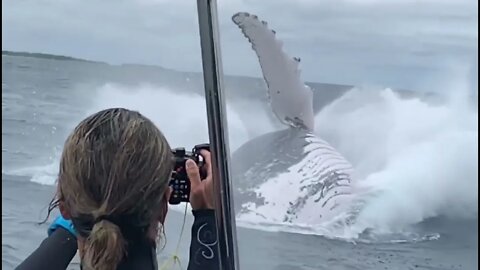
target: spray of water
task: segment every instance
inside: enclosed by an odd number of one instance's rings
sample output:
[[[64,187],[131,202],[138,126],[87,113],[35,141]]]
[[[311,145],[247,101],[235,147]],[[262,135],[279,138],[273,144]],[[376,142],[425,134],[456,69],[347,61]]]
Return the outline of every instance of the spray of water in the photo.
[[[138,111],[153,121],[165,135],[172,147],[184,147],[190,150],[194,145],[208,141],[208,132],[205,101],[202,96],[190,93],[176,92],[171,89],[145,85],[137,87],[130,87],[114,84],[107,84],[96,90],[90,104],[86,105],[85,113],[82,118],[103,109],[115,107],[122,107]],[[32,181],[49,185],[54,184],[58,170],[58,161],[60,153],[56,152],[53,163],[46,166],[39,166],[19,169],[12,173],[19,175],[32,175]],[[242,121],[234,110],[227,106],[228,126],[230,145],[231,151],[235,151],[239,146],[248,140],[249,136]],[[68,124],[71,130],[81,119]]]
[[[113,107],[123,107],[134,110],[137,110],[149,118],[158,126],[168,139],[172,147],[184,146],[188,149],[197,144],[208,141],[208,133],[205,101],[203,97],[196,94],[175,92],[171,89],[161,88],[145,85],[132,89],[112,84],[108,84],[99,89],[94,101],[87,113],[93,113],[101,109]],[[228,125],[229,131],[230,147],[232,152],[248,139],[248,136],[244,125],[235,111],[227,107]]]
[[[359,189],[367,187],[374,191],[357,215],[354,223],[342,228],[343,232],[334,235],[358,235],[367,229],[388,233],[401,231],[412,225],[434,216],[445,215],[463,218],[478,216],[478,165],[478,110],[470,104],[466,89],[468,84],[451,82],[448,87],[455,90],[446,103],[433,105],[416,98],[402,99],[389,89],[360,88],[354,89],[324,108],[316,117],[317,134],[329,142],[354,165]],[[205,105],[203,97],[194,94],[176,93],[172,90],[148,86],[129,88],[111,83],[100,88],[86,111],[85,116],[101,109],[118,106],[138,110],[154,121],[165,134],[173,146],[192,146],[208,139]],[[271,129],[273,123],[264,123],[269,118],[247,117],[250,121],[241,121],[238,112],[228,108],[228,125],[232,152],[252,137],[248,131],[249,125],[262,126],[262,122],[268,126],[262,133]],[[32,180],[53,185],[58,162],[54,166],[47,166],[33,174]],[[283,224],[276,229],[307,233],[328,234],[328,230],[303,224],[287,228]],[[270,229],[275,227],[267,224],[249,224],[257,228]],[[249,108],[247,114],[256,115],[255,108]],[[264,113],[259,109],[258,114]]]
[[[449,88],[455,90],[448,94],[447,103],[432,105],[417,98],[409,99],[402,99],[389,89],[379,91],[374,89],[354,89],[324,109],[317,117],[318,134],[330,142],[353,163],[356,170],[355,176],[359,187],[372,190],[354,224],[348,228],[355,235],[369,228],[379,233],[391,233],[401,231],[426,219],[442,215],[458,218],[476,218],[478,214],[478,110],[471,106],[471,96],[467,95],[469,88],[464,80],[450,82]]]

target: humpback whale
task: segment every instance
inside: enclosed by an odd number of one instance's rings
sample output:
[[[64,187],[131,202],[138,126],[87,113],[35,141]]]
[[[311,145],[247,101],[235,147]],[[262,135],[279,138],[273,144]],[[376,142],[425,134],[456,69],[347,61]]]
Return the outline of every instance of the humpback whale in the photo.
[[[275,31],[270,29],[265,21],[260,21],[257,16],[242,12],[233,15],[232,20],[240,29],[251,45],[258,59],[266,86],[269,103],[274,115],[287,127],[281,130],[265,134],[246,142],[232,154],[232,176],[234,183],[234,197],[237,218],[255,222],[312,225],[328,222],[345,210],[352,195],[352,177],[353,169],[350,163],[328,143],[315,135],[315,126],[312,90],[301,80],[299,67],[300,59],[288,56],[282,49],[282,42],[277,40]]]

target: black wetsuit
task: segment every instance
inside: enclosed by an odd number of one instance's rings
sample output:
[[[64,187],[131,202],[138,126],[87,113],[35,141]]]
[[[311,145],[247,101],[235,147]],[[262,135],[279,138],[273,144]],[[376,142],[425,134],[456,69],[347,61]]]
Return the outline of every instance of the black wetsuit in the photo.
[[[194,223],[192,227],[192,233],[190,249],[190,258],[188,266],[188,270],[215,270],[220,268],[218,252],[218,243],[216,233],[214,210],[193,210],[194,219]],[[49,237],[45,239],[37,249],[16,268],[18,270],[65,270],[77,252],[77,240],[70,232],[62,228],[58,228]],[[157,270],[157,265],[155,247],[150,244],[138,244],[140,245],[128,247],[128,256],[118,266],[117,270],[130,270],[134,269]]]

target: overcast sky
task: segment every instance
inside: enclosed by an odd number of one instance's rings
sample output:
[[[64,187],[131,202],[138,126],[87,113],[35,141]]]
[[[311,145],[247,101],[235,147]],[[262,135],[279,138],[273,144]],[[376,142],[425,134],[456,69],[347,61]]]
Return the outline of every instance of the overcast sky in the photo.
[[[303,78],[310,81],[355,84],[379,84],[383,86],[424,89],[449,76],[454,71],[469,65],[478,53],[478,0],[273,0],[219,0],[220,30],[225,73],[255,76],[261,75],[258,63],[250,46],[230,18],[235,12],[244,11],[255,14],[268,22],[285,44],[285,48],[290,55],[300,57]],[[60,54],[95,60],[105,61],[113,64],[128,63],[154,64],[179,70],[201,71],[201,61],[196,8],[196,1],[192,0],[15,0],[2,0],[2,49]]]

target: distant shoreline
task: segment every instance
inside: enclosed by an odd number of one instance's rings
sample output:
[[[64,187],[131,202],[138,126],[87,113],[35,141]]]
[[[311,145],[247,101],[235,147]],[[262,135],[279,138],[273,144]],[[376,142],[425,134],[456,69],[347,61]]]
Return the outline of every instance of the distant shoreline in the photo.
[[[36,58],[47,59],[65,61],[74,61],[91,63],[102,64],[109,64],[105,62],[104,62],[88,60],[84,59],[67,56],[61,55],[57,55],[44,53],[22,52],[3,50],[2,51],[2,57],[3,55],[12,56],[19,56]]]
[[[54,60],[65,61],[73,61],[85,63],[97,64],[101,64],[111,66],[116,66],[105,62],[90,60],[82,59],[69,56],[59,55],[44,53],[24,52],[16,51],[2,50],[2,55],[11,56],[29,57],[33,58]],[[166,71],[179,72],[181,73],[202,74],[202,72],[188,71],[183,71],[165,68],[160,66],[154,65],[137,64],[129,63],[124,63],[117,66],[123,67],[130,67],[149,68],[160,69]],[[343,89],[350,89],[354,86],[344,84],[332,83],[305,82],[315,89],[316,88],[328,87]],[[402,89],[396,89],[395,93],[396,92],[403,95],[404,97],[413,96],[415,92],[410,90]],[[257,80],[261,80],[264,78],[258,77],[254,77],[242,75],[227,75],[226,73],[226,77],[235,78],[252,79]],[[427,92],[422,94],[425,96],[435,96],[435,93]],[[321,87],[318,85],[322,85]]]
[[[29,57],[33,58],[42,59],[54,60],[65,61],[73,61],[87,63],[98,64],[102,64],[112,66],[127,67],[150,68],[156,69],[160,69],[164,71],[168,71],[184,73],[198,74],[202,75],[202,71],[197,71],[179,70],[168,68],[163,67],[158,65],[131,63],[112,64],[105,62],[90,60],[83,59],[69,56],[59,55],[46,53],[28,52],[16,51],[2,50],[2,55],[11,56]],[[230,77],[244,78],[251,79],[261,79],[261,77],[248,76],[244,75],[224,75]]]

